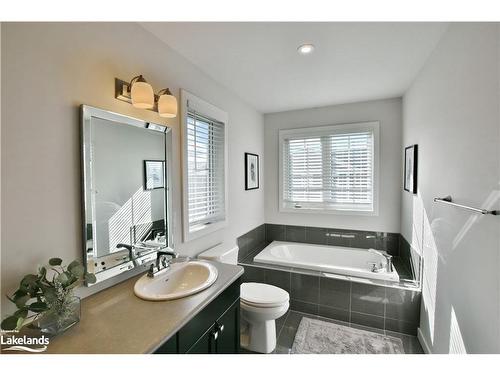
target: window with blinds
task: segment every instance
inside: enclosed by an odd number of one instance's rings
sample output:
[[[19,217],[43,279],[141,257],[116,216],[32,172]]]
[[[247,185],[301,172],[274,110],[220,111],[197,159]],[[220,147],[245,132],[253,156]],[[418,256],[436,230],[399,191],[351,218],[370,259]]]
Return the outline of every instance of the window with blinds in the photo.
[[[188,110],[186,127],[187,155],[187,200],[189,231],[193,232],[204,228],[208,225],[225,220],[225,165],[224,161],[225,139],[224,123],[212,120],[193,111]]]
[[[378,123],[367,123],[306,129],[298,129],[280,132],[282,157],[282,179],[281,183],[282,205],[283,209],[309,209],[339,211],[375,212],[376,188],[375,170],[376,152],[375,146],[378,133]]]

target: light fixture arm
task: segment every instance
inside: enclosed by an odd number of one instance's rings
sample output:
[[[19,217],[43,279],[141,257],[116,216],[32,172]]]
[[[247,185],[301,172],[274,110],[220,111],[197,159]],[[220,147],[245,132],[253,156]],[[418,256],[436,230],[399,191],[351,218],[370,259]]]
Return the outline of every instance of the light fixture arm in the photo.
[[[147,82],[142,75],[138,75],[138,76],[133,77],[127,87],[127,89],[130,93],[131,88],[133,84],[133,83],[138,82]]]
[[[166,88],[161,90],[155,95],[158,97],[162,95],[162,94],[171,95],[172,95],[171,91],[168,89],[170,88]]]

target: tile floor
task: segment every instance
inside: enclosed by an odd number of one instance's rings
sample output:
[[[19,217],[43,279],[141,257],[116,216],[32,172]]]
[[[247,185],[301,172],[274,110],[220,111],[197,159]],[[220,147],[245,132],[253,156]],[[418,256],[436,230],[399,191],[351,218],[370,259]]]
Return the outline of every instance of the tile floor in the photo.
[[[273,354],[289,354],[299,325],[302,317],[308,317],[320,320],[331,322],[338,324],[350,326],[354,328],[361,329],[386,335],[399,338],[402,340],[404,348],[405,354],[424,354],[417,337],[400,333],[378,329],[336,320],[330,319],[323,317],[290,310],[282,317],[276,321],[277,341],[277,346]],[[250,354],[251,352],[242,349],[242,353]]]

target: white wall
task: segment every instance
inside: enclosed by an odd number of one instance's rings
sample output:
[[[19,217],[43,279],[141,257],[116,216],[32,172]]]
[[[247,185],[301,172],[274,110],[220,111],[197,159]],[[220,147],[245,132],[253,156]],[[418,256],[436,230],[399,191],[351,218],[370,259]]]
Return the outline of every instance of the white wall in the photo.
[[[265,214],[267,223],[298,225],[393,232],[399,233],[400,229],[401,149],[401,133],[402,123],[401,98],[390,99],[339,105],[268,114],[264,115],[265,129],[265,152],[266,158],[264,180],[266,181]],[[380,121],[380,176],[379,199],[379,216],[374,216],[298,213],[287,213],[279,212],[279,176],[278,133],[280,129],[286,129],[359,122],[364,121]]]
[[[466,211],[434,203],[433,198],[450,194],[457,202],[474,206],[500,209],[499,194],[500,168],[499,151],[500,147],[499,102],[499,32],[497,24],[453,24],[449,28],[410,88],[405,95],[403,103],[404,113],[403,142],[404,146],[419,144],[418,194],[415,196],[402,192],[402,233],[424,257],[423,302],[421,312],[421,334],[431,351],[437,353],[459,352],[482,353],[500,353],[500,290],[499,285],[500,217],[476,215]]]
[[[176,247],[181,253],[191,255],[222,241],[233,246],[236,237],[264,222],[263,189],[248,192],[244,190],[244,151],[253,152],[263,156],[263,116],[225,88],[220,86],[194,66],[137,24],[127,23],[10,23],[2,25],[1,59],[2,91],[9,94],[2,96],[2,196],[2,255],[1,283],[2,303],[6,293],[14,291],[21,277],[52,256],[60,256],[68,260],[82,257],[81,238],[79,105],[83,103],[154,122],[165,123],[173,127],[173,154],[177,161],[174,166],[173,204],[175,210],[173,228],[176,240]],[[114,99],[114,78],[130,79],[141,72],[157,90],[168,86],[177,95],[181,86],[229,113],[229,227],[190,244],[181,243],[180,135],[178,119],[165,121],[152,112],[136,109],[126,103]],[[2,304],[2,317],[10,305]]]

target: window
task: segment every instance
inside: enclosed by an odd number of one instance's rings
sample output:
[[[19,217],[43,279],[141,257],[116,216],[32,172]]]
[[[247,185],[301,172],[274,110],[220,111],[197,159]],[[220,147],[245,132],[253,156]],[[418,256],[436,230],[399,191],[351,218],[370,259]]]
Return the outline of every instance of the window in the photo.
[[[378,210],[377,204],[378,170],[378,136],[379,126],[377,122],[352,124],[288,130],[280,130],[280,187],[281,211],[305,211],[343,213],[355,213],[376,215]]]
[[[184,237],[185,241],[191,240],[219,229],[226,225],[226,132],[227,116],[224,112],[184,91],[183,93],[183,127],[184,161],[183,165],[184,189]]]

